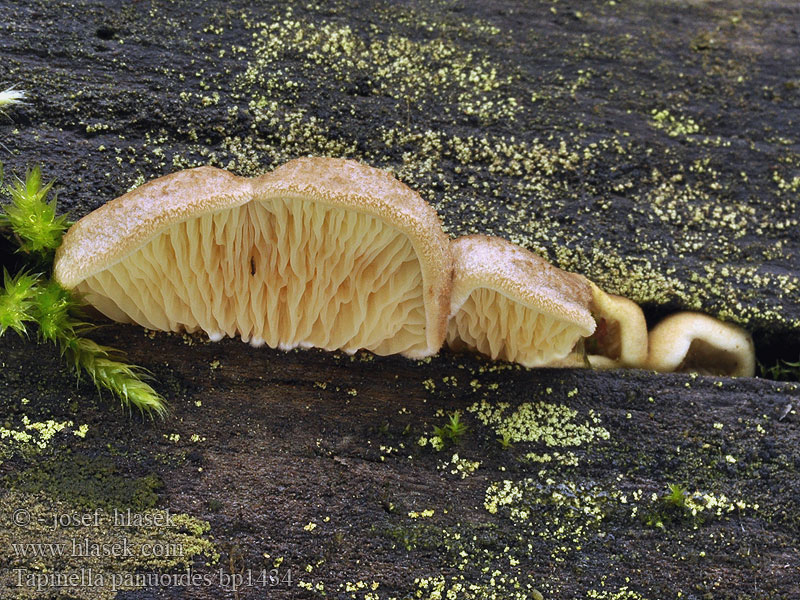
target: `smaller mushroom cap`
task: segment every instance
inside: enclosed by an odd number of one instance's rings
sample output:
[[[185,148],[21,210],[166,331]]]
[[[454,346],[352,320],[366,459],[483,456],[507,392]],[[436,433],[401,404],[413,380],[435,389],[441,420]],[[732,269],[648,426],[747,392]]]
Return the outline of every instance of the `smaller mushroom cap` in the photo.
[[[593,368],[606,369],[623,367],[642,368],[646,364],[648,356],[648,335],[645,317],[640,307],[634,302],[624,297],[608,293],[587,279],[592,291],[591,309],[597,323],[597,328],[591,338],[586,343],[588,348],[587,357]]]
[[[752,338],[748,332],[738,326],[720,321],[705,314],[693,312],[680,312],[665,318],[653,328],[649,335],[649,353],[647,365],[650,369],[663,372],[684,371],[715,375],[736,376],[753,376],[755,372],[755,353]]]
[[[501,238],[481,235],[470,235],[451,241],[454,264],[454,271],[447,344],[454,350],[473,349],[491,357],[517,362],[527,367],[541,366],[567,356],[581,337],[590,336],[596,327],[590,311],[591,291],[587,283],[580,277],[557,268],[533,253]]]

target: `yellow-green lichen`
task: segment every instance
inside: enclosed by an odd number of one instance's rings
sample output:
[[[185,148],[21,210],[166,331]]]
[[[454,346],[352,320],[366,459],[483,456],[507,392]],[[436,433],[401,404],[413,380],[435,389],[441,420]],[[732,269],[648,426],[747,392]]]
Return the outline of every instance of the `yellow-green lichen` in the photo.
[[[577,421],[578,412],[566,406],[543,402],[523,403],[507,414],[510,404],[503,402],[493,404],[483,400],[470,406],[467,410],[472,413],[486,426],[493,427],[496,434],[513,442],[530,442],[541,443],[549,447],[572,447],[590,443],[597,439],[609,439],[609,432],[600,425],[600,418],[591,410],[583,422]]]
[[[699,133],[700,129],[699,125],[690,117],[684,116],[677,117],[673,115],[667,110],[654,110],[652,112],[652,125],[659,129],[665,130],[671,137],[686,136]]]
[[[453,475],[458,475],[461,479],[465,479],[474,473],[481,466],[481,461],[473,461],[459,456],[459,453],[454,453],[449,461],[442,461],[439,465],[438,469],[447,471]]]
[[[49,419],[42,421],[32,421],[27,415],[23,414],[20,420],[20,426],[16,429],[10,421],[6,421],[0,428],[0,457],[8,458],[16,454],[21,454],[25,455],[46,449],[52,442],[56,435],[62,431],[67,430],[74,425],[72,420],[60,421]],[[90,428],[86,423],[71,431],[78,438],[84,438]]]

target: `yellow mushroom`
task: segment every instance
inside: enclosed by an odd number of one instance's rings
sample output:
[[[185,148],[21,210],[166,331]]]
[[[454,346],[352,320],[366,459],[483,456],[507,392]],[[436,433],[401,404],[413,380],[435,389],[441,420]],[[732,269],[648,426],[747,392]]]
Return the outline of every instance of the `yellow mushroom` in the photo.
[[[624,297],[607,293],[587,279],[592,291],[591,311],[597,323],[597,327],[593,335],[585,342],[587,358],[591,366],[598,369],[608,369],[624,367],[633,368],[641,368],[645,366],[648,356],[648,335],[645,317],[639,305]]]
[[[453,350],[472,349],[491,357],[516,362],[528,367],[541,366],[566,357],[581,338],[591,335],[596,327],[589,308],[592,296],[590,288],[583,278],[556,268],[540,257],[501,238],[473,234],[451,241],[454,269],[447,342]]]
[[[753,376],[755,372],[755,353],[752,338],[748,332],[738,326],[720,321],[705,314],[693,312],[680,312],[667,317],[655,326],[649,334],[649,352],[647,366],[651,369],[662,372],[683,371],[714,375],[735,376]]]
[[[75,290],[111,319],[138,323],[148,328],[175,331],[206,331],[212,340],[238,335],[254,345],[264,344],[285,349],[311,346],[353,352],[362,348],[381,354],[399,353],[413,358],[436,354],[444,340],[449,299],[451,260],[448,242],[435,211],[413,191],[387,173],[353,161],[325,158],[302,158],[254,179],[241,178],[216,168],[204,167],[180,172],[152,181],[90,213],[71,228],[56,256],[55,277],[66,288]]]

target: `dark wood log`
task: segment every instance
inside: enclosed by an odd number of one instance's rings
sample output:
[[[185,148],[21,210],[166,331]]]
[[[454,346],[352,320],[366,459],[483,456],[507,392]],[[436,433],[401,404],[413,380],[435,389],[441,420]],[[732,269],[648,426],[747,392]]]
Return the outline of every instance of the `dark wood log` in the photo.
[[[119,410],[85,381],[77,385],[55,349],[7,335],[0,339],[1,513],[2,597],[113,597],[113,574],[175,574],[188,566],[210,584],[152,580],[115,593],[117,598],[524,598],[797,598],[800,587],[797,383],[627,371],[529,370],[445,352],[429,361],[251,348],[232,339],[213,345],[193,336],[152,334],[118,324],[98,330],[96,339],[127,351],[131,360],[150,369],[173,410],[168,420],[152,422]],[[6,175],[41,163],[46,177],[57,180],[60,206],[77,218],[141,182],[191,165],[214,164],[247,176],[304,154],[349,156],[393,171],[434,205],[451,235],[479,232],[502,235],[643,304],[651,321],[676,308],[699,309],[754,331],[762,360],[797,359],[800,318],[798,196],[800,192],[798,8],[794,3],[676,2],[326,3],[301,5],[261,2],[1,2],[0,81],[27,90],[28,104],[7,108],[0,127]],[[44,527],[54,515],[89,515],[118,507],[140,514],[154,507],[209,522],[210,532],[182,528]],[[84,540],[137,544],[134,557],[78,556],[32,558],[13,545]],[[61,586],[25,577],[92,569],[104,575],[104,586]],[[457,442],[437,451],[429,441],[457,410],[468,429]],[[147,540],[173,544],[187,555],[147,560],[141,549]],[[237,591],[221,585],[235,573],[247,577]],[[32,422],[49,431],[72,420],[46,441]],[[508,403],[495,424],[489,413],[501,403]]]

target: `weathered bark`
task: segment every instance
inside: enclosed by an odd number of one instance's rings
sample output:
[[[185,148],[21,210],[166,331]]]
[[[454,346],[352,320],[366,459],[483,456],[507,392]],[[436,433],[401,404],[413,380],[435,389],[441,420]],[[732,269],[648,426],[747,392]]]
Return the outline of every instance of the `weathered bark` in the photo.
[[[28,105],[10,108],[0,124],[6,173],[39,164],[60,189],[59,204],[77,218],[141,181],[184,167],[208,163],[252,175],[301,154],[347,155],[395,172],[437,207],[451,235],[479,231],[505,236],[644,304],[651,319],[679,307],[700,309],[751,328],[763,359],[796,358],[800,325],[798,238],[800,75],[796,62],[800,10],[790,1],[740,5],[726,0],[713,3],[327,3],[304,6],[241,2],[0,2],[0,80],[29,90]],[[631,372],[524,370],[445,353],[429,361],[251,349],[233,340],[213,345],[181,335],[145,335],[136,327],[112,326],[97,334],[152,371],[173,412],[169,420],[151,423],[108,407],[88,383],[75,384],[53,349],[7,336],[1,340],[0,401],[4,431],[26,431],[24,421],[75,421],[40,450],[4,439],[2,513],[9,518],[22,502],[37,502],[43,512],[155,506],[209,521],[219,562],[189,557],[195,572],[214,575],[213,586],[152,586],[117,593],[119,598],[320,597],[433,597],[437,580],[459,598],[534,597],[533,588],[550,598],[797,598],[800,579],[797,384],[756,379],[737,380]],[[32,572],[74,570],[90,563],[74,555],[58,561],[22,559],[10,543],[49,541],[43,531],[11,525],[0,542],[6,564]],[[293,582],[223,591],[218,570],[256,574],[274,568]],[[458,444],[439,451],[419,445],[456,410],[469,427]],[[2,597],[102,597],[108,590],[12,587]],[[504,448],[497,438],[519,406],[535,409],[518,423],[530,438]],[[482,401],[510,403],[499,426],[486,425],[475,409]],[[119,565],[116,571],[169,572],[182,566],[177,560]],[[667,503],[668,484],[683,485],[692,496],[689,507]],[[68,432],[88,423],[86,439]],[[7,566],[1,576],[13,584],[16,574]],[[691,501],[706,507],[693,516]]]

